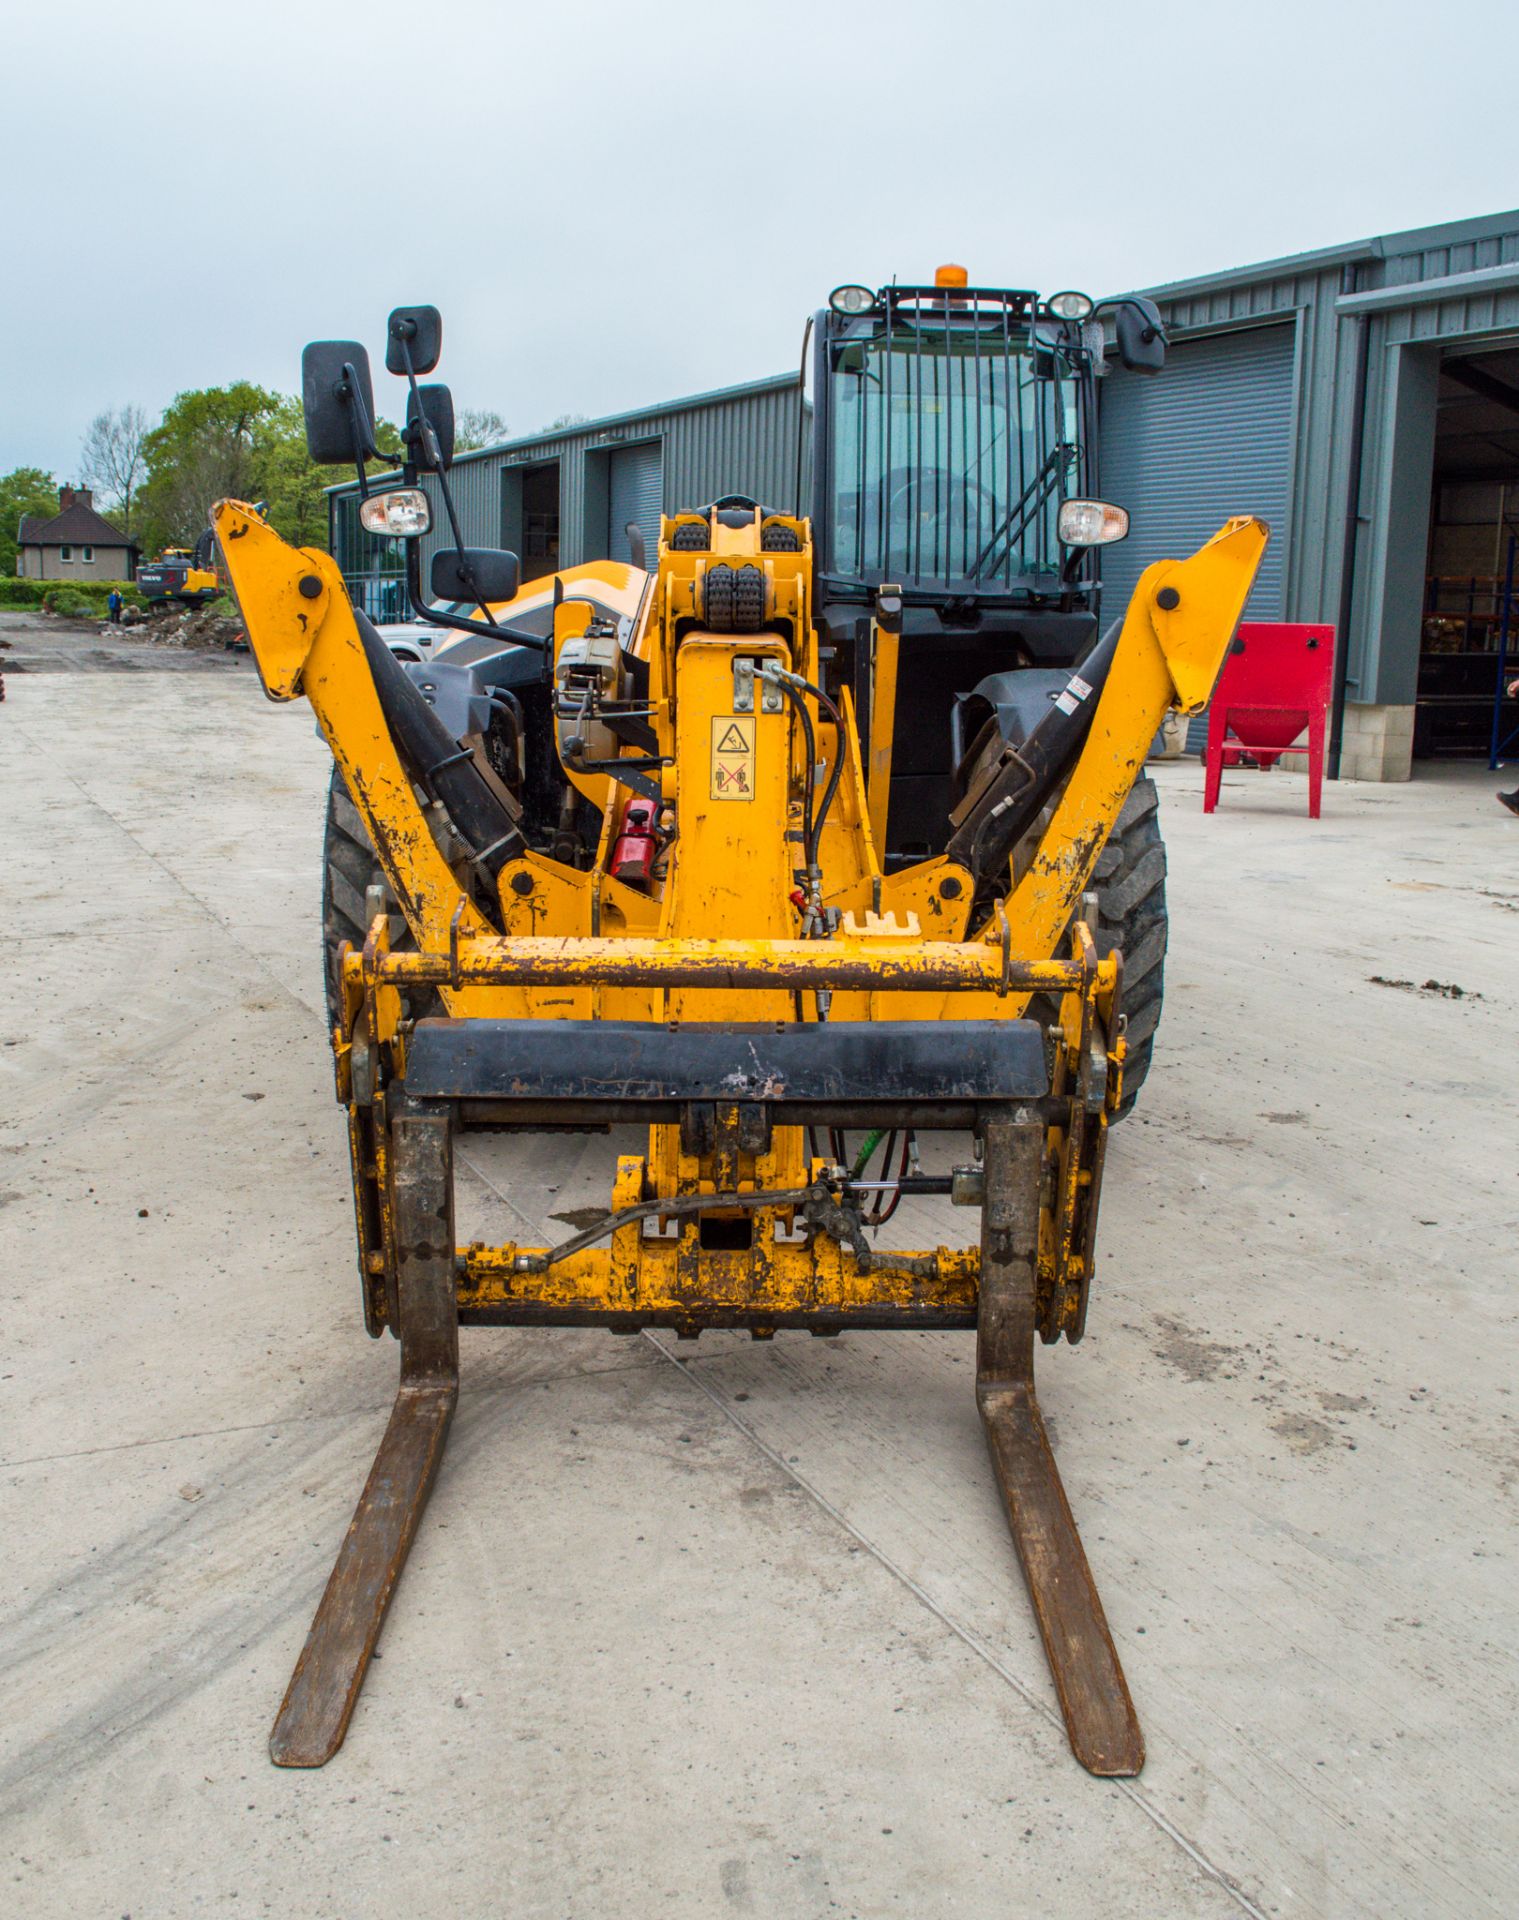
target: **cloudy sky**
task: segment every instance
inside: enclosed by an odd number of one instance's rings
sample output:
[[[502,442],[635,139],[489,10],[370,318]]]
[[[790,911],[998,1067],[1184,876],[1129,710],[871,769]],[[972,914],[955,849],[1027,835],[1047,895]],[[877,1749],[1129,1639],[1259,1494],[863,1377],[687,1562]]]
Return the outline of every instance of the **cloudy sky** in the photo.
[[[99,409],[135,401],[156,414],[177,391],[245,377],[290,392],[307,338],[361,337],[378,360],[390,306],[429,300],[446,315],[443,365],[459,405],[492,407],[523,433],[568,410],[591,416],[777,372],[795,362],[804,317],[837,282],[924,278],[952,258],[981,283],[1114,291],[1519,204],[1519,149],[1511,114],[1519,19],[1513,0],[1464,0],[1442,45],[1438,11],[1403,0],[1269,0],[1248,9],[1173,0],[803,3],[667,9],[565,0],[533,7],[481,0],[185,6],[79,0],[10,13],[4,33],[9,345],[0,379],[0,471],[31,463],[69,477],[84,427]]]

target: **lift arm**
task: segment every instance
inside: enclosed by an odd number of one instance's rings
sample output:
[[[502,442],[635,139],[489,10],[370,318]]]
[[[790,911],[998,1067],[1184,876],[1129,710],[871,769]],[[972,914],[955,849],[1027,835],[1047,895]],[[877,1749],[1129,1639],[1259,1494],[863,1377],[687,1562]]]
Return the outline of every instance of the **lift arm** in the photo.
[[[282,702],[307,697],[420,948],[448,949],[451,927],[477,935],[490,931],[434,843],[387,723],[340,570],[333,558],[316,550],[291,548],[250,505],[228,500],[214,506],[211,520],[268,698]]]
[[[1079,759],[1029,867],[1012,893],[1007,909],[1015,953],[1025,959],[1054,953],[1092,878],[1102,849],[1142,768],[1155,735],[1169,710],[1200,712],[1210,699],[1270,535],[1265,521],[1242,516],[1232,520],[1187,560],[1158,562],[1144,571],[1129,603],[1120,640]]]

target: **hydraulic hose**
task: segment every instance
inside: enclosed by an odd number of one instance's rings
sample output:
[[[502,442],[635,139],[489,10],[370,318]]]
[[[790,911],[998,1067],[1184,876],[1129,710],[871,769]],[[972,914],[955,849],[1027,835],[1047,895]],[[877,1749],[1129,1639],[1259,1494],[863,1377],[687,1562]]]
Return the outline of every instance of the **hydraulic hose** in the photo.
[[[767,662],[762,670],[762,677],[772,680],[791,696],[802,717],[809,755],[808,826],[809,858],[814,863],[825,823],[840,782],[845,749],[843,720],[835,703],[817,686],[771,662]],[[812,771],[815,766],[815,739],[810,716],[797,696],[803,693],[811,694],[832,721],[836,730],[836,747],[827,783],[815,819],[811,818],[811,793]]]
[[[494,881],[504,865],[526,850],[526,843],[513,818],[483,778],[471,755],[448,731],[364,612],[354,609],[354,617],[384,715],[408,774],[441,804],[477,863]]]
[[[815,847],[813,831],[813,809],[815,790],[816,760],[816,739],[811,717],[804,700],[796,689],[783,682],[777,682],[798,717],[803,735],[805,762],[803,814],[803,842],[804,864],[809,869],[815,865]]]
[[[1010,855],[1074,765],[1087,735],[1121,637],[1122,620],[1112,624],[1071,676],[1060,699],[1052,703],[1017,748],[1016,754],[988,783],[976,805],[958,827],[945,850],[947,858],[969,867],[978,884],[1005,867]]]

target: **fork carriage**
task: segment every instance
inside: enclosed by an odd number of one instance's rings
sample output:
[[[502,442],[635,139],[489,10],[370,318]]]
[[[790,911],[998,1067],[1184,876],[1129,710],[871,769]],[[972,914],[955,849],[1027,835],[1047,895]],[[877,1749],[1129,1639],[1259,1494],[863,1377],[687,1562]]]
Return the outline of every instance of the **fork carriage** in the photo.
[[[692,514],[666,521],[650,592],[634,629],[600,649],[594,605],[564,585],[544,658],[565,778],[602,821],[594,853],[582,866],[533,847],[468,748],[449,738],[350,604],[332,560],[282,544],[252,508],[222,502],[215,523],[268,693],[310,698],[413,944],[403,951],[377,898],[363,946],[342,952],[332,1036],[338,1094],[348,1113],[365,1325],[400,1340],[400,1383],[391,1419],[274,1729],[270,1751],[280,1765],[321,1766],[338,1748],[435,1474],[456,1400],[460,1325],[602,1325],[615,1332],[808,1329],[977,1329],[977,1402],[1074,1752],[1094,1774],[1136,1774],[1143,1739],[1038,1410],[1034,1344],[1082,1337],[1108,1126],[1123,1099],[1122,956],[1099,954],[1082,907],[1097,861],[1167,708],[1205,704],[1266,541],[1260,522],[1231,521],[1191,559],[1149,568],[1126,614],[1051,713],[1057,751],[1033,736],[985,759],[945,854],[886,872],[872,838],[873,795],[847,688],[836,704],[821,691],[806,520],[713,509],[697,546]],[[558,1246],[457,1244],[452,1141],[468,1128],[599,1127],[647,1124],[647,1151],[619,1158],[606,1215]],[[905,1176],[908,1187],[980,1208],[978,1246],[897,1251],[874,1244],[863,1169],[811,1145],[814,1129],[968,1132],[976,1155],[950,1174]],[[453,861],[422,790],[470,843]],[[641,869],[616,849],[646,830],[659,854]],[[1007,821],[1025,821],[1009,864]]]

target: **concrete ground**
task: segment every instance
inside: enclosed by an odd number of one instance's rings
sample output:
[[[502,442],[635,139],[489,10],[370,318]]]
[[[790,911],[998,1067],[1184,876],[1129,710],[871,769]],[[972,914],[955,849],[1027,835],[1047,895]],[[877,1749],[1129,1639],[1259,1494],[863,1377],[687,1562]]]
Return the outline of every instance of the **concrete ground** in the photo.
[[[0,1423],[8,1579],[0,1584],[0,1813],[9,1913],[30,1916],[715,1916],[1499,1916],[1517,1912],[1514,1257],[1519,1139],[1513,1116],[1519,832],[1480,770],[1441,768],[1404,787],[1333,786],[1312,826],[1299,776],[1236,774],[1206,819],[1195,762],[1160,768],[1175,920],[1163,1041],[1140,1112],[1114,1136],[1089,1338],[1042,1355],[1045,1407],[1150,1745],[1137,1783],[1097,1783],[1069,1758],[972,1406],[970,1336],[618,1341],[595,1332],[466,1332],[462,1402],[446,1462],[345,1749],[322,1773],[275,1771],[266,1733],[386,1416],[397,1362],[360,1327],[343,1142],[318,1011],[317,880],[326,756],[304,707],[269,707],[244,660],[211,671],[17,672],[0,715],[6,989],[0,1012]],[[603,1198],[607,1143],[538,1139],[466,1165],[470,1201],[561,1236],[559,1216]]]
[[[227,649],[184,646],[167,637],[179,627],[172,615],[137,626],[112,626],[104,621],[67,619],[37,611],[0,609],[0,675],[68,672],[215,671],[229,662]]]

